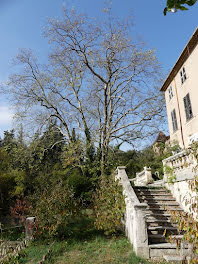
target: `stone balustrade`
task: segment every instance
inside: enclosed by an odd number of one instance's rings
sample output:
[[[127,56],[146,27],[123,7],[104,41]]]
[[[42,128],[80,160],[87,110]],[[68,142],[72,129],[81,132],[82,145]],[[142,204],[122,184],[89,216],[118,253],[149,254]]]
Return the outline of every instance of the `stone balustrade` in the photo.
[[[118,167],[116,171],[116,174],[115,179],[119,181],[123,188],[123,193],[125,197],[125,201],[126,207],[124,223],[125,221],[125,230],[126,234],[130,241],[133,245],[134,250],[138,256],[143,256],[141,257],[149,258],[148,236],[147,231],[146,216],[146,212],[147,204],[141,203],[140,202],[137,197],[132,187],[125,170],[126,167]]]
[[[194,178],[197,172],[196,172],[195,168],[197,165],[197,161],[192,153],[191,154],[189,149],[188,149],[175,154],[174,155],[163,160],[164,174],[163,183],[166,188],[171,191],[172,195],[176,198],[177,202],[180,204],[184,211],[189,212],[190,212],[190,206],[192,197],[197,194],[195,194],[191,191],[190,184]]]
[[[197,162],[194,156],[188,151],[190,150],[184,150],[174,155],[163,160],[164,174],[164,183],[168,182],[168,178],[172,175],[175,175],[175,181],[179,181],[192,179],[193,178],[195,174],[195,170],[194,169],[197,164]]]
[[[154,181],[152,177],[151,168],[144,167],[144,170],[142,172],[138,173],[136,173],[136,179],[135,177],[134,182],[135,186],[145,186],[149,184],[149,183],[153,183],[153,181]]]

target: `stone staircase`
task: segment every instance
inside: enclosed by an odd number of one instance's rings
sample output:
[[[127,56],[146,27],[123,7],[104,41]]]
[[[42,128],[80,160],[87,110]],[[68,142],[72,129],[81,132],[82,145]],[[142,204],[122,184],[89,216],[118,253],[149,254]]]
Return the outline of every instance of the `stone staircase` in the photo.
[[[171,234],[177,237],[179,234],[176,223],[172,223],[170,211],[174,211],[183,212],[179,205],[170,193],[166,189],[159,186],[157,187],[145,187],[135,186],[133,188],[138,198],[141,203],[147,203],[146,217],[148,237],[149,249],[149,254],[151,258],[160,258],[164,257],[166,260],[173,261],[181,261],[181,258],[176,246],[176,244],[171,244],[168,242],[167,235]],[[166,235],[163,234],[166,233]]]

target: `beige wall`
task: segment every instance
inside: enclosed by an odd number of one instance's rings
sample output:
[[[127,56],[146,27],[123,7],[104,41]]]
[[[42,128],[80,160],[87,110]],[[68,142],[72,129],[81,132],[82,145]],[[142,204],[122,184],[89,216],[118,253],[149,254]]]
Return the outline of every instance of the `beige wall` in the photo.
[[[187,79],[183,84],[181,83],[180,70],[177,74],[166,91],[165,94],[167,110],[168,120],[170,135],[170,141],[173,142],[174,140],[178,141],[181,147],[184,148],[181,135],[181,126],[182,124],[184,143],[185,147],[188,147],[189,143],[189,137],[198,132],[198,44],[189,57],[183,65],[185,68]],[[186,117],[183,99],[187,94],[189,92],[193,114],[193,118],[186,122]],[[177,118],[178,130],[174,133],[173,130],[171,115],[171,111],[175,108]],[[174,97],[169,101],[169,95],[168,88],[172,86]],[[177,103],[176,89],[178,96],[178,101]],[[180,116],[179,117],[179,108],[180,110]],[[180,121],[180,117],[181,116],[181,123]],[[179,107],[178,105],[179,102]]]

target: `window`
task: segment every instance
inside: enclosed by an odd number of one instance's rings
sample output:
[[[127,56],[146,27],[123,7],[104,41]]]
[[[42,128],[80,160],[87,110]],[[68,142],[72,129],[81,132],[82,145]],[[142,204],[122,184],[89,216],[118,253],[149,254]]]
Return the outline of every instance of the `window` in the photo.
[[[170,101],[173,97],[173,93],[172,86],[170,86],[168,90],[169,95],[169,99]]]
[[[178,130],[177,120],[176,113],[175,109],[171,112],[172,124],[173,128],[173,132],[176,132],[174,131]]]
[[[187,78],[186,75],[186,73],[184,66],[180,72],[181,81],[182,85]]]
[[[186,116],[186,121],[190,120],[193,116],[191,104],[189,93],[183,98],[184,104],[184,105]]]

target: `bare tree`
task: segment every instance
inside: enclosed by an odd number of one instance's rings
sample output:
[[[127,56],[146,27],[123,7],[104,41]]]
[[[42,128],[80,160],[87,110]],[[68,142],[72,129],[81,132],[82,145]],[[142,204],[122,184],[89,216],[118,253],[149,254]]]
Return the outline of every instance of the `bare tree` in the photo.
[[[132,143],[137,138],[141,139],[152,133],[158,118],[162,116],[164,104],[163,99],[158,90],[158,84],[161,79],[160,67],[153,50],[146,50],[143,44],[131,40],[129,23],[122,22],[114,18],[107,11],[107,20],[100,25],[81,14],[72,11],[64,10],[63,20],[50,20],[45,34],[49,39],[52,46],[52,51],[49,57],[48,66],[40,65],[30,51],[22,51],[17,57],[17,63],[23,64],[24,70],[11,76],[9,82],[10,91],[14,94],[14,102],[20,113],[28,112],[33,109],[37,112],[43,109],[44,121],[57,119],[57,126],[70,142],[72,141],[72,129],[76,127],[82,137],[86,139],[87,146],[94,142],[102,156],[102,165],[104,165],[110,144],[115,141]]]

